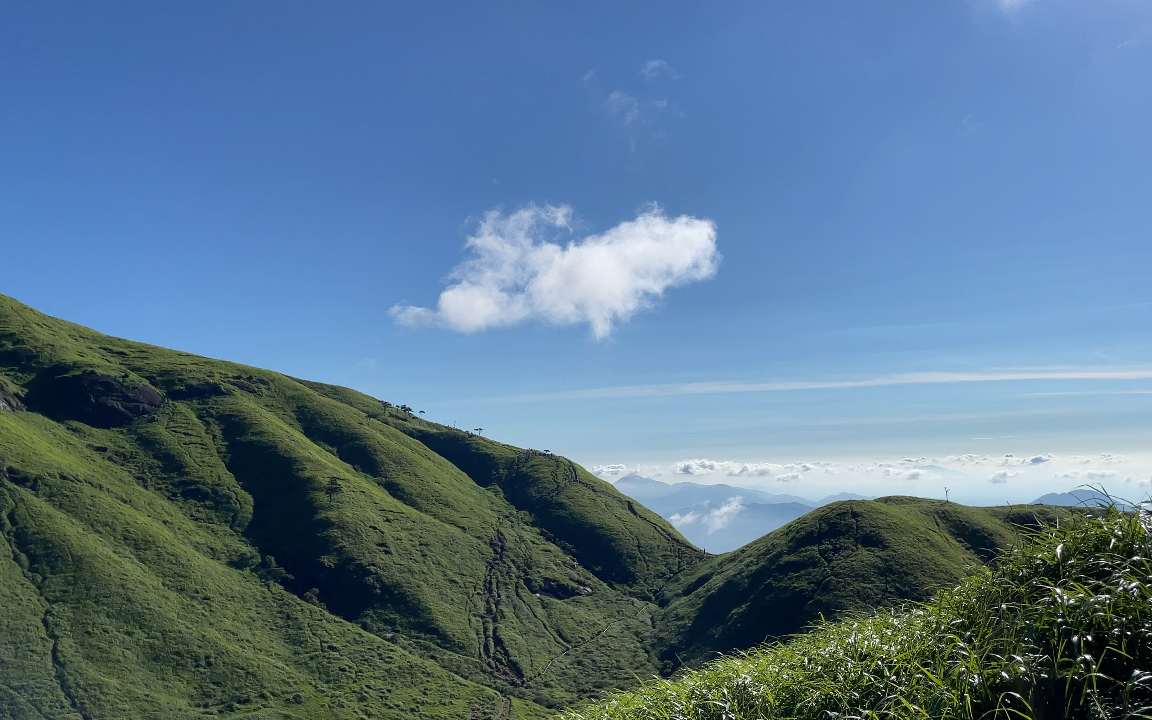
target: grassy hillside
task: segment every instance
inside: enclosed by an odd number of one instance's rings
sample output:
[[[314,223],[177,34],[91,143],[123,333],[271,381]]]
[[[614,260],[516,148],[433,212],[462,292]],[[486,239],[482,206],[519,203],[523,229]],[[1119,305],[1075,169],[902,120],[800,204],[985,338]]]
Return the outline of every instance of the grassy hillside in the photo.
[[[3,526],[4,591],[14,599],[0,611],[15,672],[3,675],[29,678],[26,693],[44,708],[61,706],[91,717],[177,717],[206,708],[242,711],[268,706],[287,716],[373,715],[420,713],[450,717],[499,715],[509,696],[555,706],[600,688],[632,683],[633,674],[655,671],[650,652],[652,597],[676,573],[700,555],[662,520],[564,459],[525,451],[437,426],[363,395],[295,380],[275,373],[112,338],[38,313],[8,298],[0,298],[0,386],[7,401],[0,413],[0,505]],[[511,711],[531,713],[531,705],[515,702]]]
[[[828,624],[784,644],[772,644],[666,681],[651,681],[641,689],[565,715],[570,720],[644,720],[660,718],[692,718],[700,720],[855,717],[903,719],[922,718],[1147,718],[1152,710],[1152,588],[1152,539],[1140,517],[1114,512],[1100,519],[1084,515],[1038,533],[1029,543],[925,605],[879,612]]]
[[[514,447],[422,420],[406,410],[350,390],[101,335],[0,297],[0,718],[189,718],[212,714],[262,718],[527,718],[674,668],[681,658],[697,659],[799,630],[818,615],[923,597],[1015,538],[1010,510],[984,510],[904,499],[830,505],[726,556],[706,556],[655,514],[563,457]]]
[[[798,632],[822,617],[833,617],[837,612],[872,609],[907,600],[926,601],[936,589],[953,585],[968,572],[1018,540],[1018,528],[1056,520],[1068,511],[1036,506],[973,508],[946,502],[904,497],[893,497],[872,501],[843,501],[824,506],[731,553],[709,558],[681,574],[665,588],[660,601],[665,606],[657,626],[664,660],[674,663],[708,657],[710,653],[749,648],[764,641]]]

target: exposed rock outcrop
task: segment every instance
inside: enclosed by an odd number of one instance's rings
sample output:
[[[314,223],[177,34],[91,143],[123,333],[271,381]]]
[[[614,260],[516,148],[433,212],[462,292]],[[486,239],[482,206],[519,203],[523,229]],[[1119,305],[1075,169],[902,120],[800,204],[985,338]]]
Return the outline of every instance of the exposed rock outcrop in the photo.
[[[59,420],[70,419],[79,421],[94,427],[109,428],[125,426],[136,418],[154,411],[164,401],[160,393],[149,385],[130,387],[114,377],[88,370],[78,373],[57,374],[51,371],[38,377],[30,386],[28,398],[29,405]]]
[[[0,411],[8,411],[13,412],[25,409],[24,405],[18,396],[5,390],[0,387]]]

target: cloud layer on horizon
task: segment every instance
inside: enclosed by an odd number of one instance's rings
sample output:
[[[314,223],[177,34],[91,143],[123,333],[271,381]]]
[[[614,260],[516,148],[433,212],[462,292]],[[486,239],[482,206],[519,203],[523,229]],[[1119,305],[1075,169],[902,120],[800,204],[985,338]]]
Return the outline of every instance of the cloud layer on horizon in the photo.
[[[398,323],[412,327],[431,326],[469,333],[489,328],[514,325],[533,319],[556,325],[588,324],[597,339],[607,338],[618,324],[656,303],[668,289],[715,276],[720,260],[716,245],[717,229],[712,221],[686,215],[670,218],[655,204],[639,214],[635,220],[622,222],[605,232],[560,244],[556,238],[571,232],[572,208],[566,205],[531,205],[507,215],[495,209],[485,214],[475,234],[468,237],[466,245],[472,256],[452,270],[449,287],[440,294],[436,309],[397,304],[390,311]]]
[[[797,493],[814,498],[846,491],[873,496],[909,494],[943,498],[945,483],[956,497],[992,502],[1028,502],[1048,492],[1063,492],[1078,487],[1107,485],[1110,493],[1135,502],[1143,488],[1152,487],[1152,455],[1133,457],[1106,452],[1087,454],[977,454],[971,453],[934,456],[824,460],[785,462],[689,459],[659,464],[629,465],[618,463],[592,466],[592,473],[612,483],[630,472],[672,484],[684,482],[707,485],[722,484],[775,493]]]

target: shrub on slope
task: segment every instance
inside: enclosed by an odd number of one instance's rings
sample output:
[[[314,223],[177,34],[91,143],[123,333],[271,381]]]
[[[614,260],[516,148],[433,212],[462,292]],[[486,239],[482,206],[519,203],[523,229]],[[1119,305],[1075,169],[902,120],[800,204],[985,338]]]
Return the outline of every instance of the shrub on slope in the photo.
[[[824,625],[785,644],[771,644],[741,656],[727,658],[672,680],[654,680],[633,693],[622,694],[565,716],[569,720],[729,720],[789,718],[1123,718],[1152,716],[1152,561],[1152,541],[1140,517],[1113,512],[1101,518],[1082,517],[1035,533],[1024,546],[1003,556],[994,568],[983,570],[932,602]]]

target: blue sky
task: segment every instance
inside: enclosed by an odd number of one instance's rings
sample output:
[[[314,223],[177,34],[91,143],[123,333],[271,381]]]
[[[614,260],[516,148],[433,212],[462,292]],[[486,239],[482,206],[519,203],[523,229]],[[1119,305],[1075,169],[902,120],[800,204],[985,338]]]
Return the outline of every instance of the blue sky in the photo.
[[[1107,463],[1099,482],[1149,481],[1152,421],[1152,4],[1125,0],[946,0],[935,2],[497,4],[247,3],[59,5],[9,2],[0,9],[0,293],[104,332],[354,387],[510,442],[562,452],[590,467],[643,466],[673,478],[685,460],[730,463],[695,479],[732,481],[723,468],[825,461],[843,466],[967,457],[1053,457],[994,483],[992,465],[931,465],[968,474],[875,475],[756,475],[756,482],[786,492],[855,490],[939,495],[946,480],[972,501],[1002,502],[1076,484],[1068,468]]]

